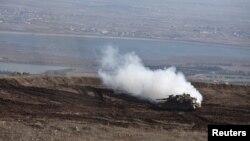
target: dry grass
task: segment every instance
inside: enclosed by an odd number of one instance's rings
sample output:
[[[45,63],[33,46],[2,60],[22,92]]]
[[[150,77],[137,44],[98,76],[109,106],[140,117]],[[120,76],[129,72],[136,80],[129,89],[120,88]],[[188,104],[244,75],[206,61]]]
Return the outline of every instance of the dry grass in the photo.
[[[39,120],[30,122],[20,121],[0,121],[0,141],[30,141],[34,140],[45,141],[60,141],[64,140],[79,141],[87,140],[91,141],[93,140],[112,141],[110,140],[123,141],[139,140],[150,141],[167,141],[165,140],[174,141],[200,141],[208,139],[205,132],[192,131],[174,130],[169,130],[148,128],[138,128],[130,127],[126,128],[114,126],[112,125],[92,124],[84,122],[80,122],[65,120],[43,120]]]
[[[82,77],[58,76],[52,76],[54,77],[48,76],[14,76],[12,77],[0,78],[0,86],[10,85],[19,86],[30,86],[34,87],[51,88],[64,88],[69,86],[82,85],[93,85],[98,86],[96,85],[101,85],[101,81],[99,78],[91,76],[86,77]]]
[[[249,123],[249,100],[250,86],[241,86],[217,84],[195,83],[194,84],[204,96],[204,100],[201,109],[193,112],[173,111],[163,111],[154,109],[144,102],[138,101],[134,98],[114,95],[114,93],[111,89],[100,87],[101,83],[100,79],[93,77],[62,77],[32,76],[19,77],[0,78],[0,141],[60,141],[105,140],[109,140],[128,141],[132,140],[159,141],[190,141],[198,141],[207,140],[207,134],[206,129],[208,124],[216,123],[217,124],[245,124]],[[94,85],[90,87],[84,85]]]

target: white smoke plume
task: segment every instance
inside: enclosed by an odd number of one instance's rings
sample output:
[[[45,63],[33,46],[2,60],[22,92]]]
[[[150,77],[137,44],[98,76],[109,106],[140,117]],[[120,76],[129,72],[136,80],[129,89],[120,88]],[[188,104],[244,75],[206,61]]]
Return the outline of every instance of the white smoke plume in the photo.
[[[166,69],[151,70],[143,65],[141,60],[134,52],[125,54],[123,55],[119,54],[119,49],[108,46],[103,52],[103,56],[101,62],[101,67],[98,72],[98,73],[105,85],[112,87],[112,88],[126,91],[130,94],[138,97],[147,99],[151,101],[156,101],[156,99],[169,97],[169,95],[181,95],[184,93],[189,94],[197,99],[197,102],[201,104],[202,99],[202,95],[197,91],[191,83],[187,81],[182,73],[176,71],[176,67],[164,68]]]

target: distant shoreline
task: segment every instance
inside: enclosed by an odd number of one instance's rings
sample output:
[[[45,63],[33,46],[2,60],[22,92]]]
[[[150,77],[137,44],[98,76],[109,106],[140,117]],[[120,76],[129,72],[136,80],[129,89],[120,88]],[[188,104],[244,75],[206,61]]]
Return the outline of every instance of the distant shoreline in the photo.
[[[172,40],[164,39],[148,38],[130,37],[121,37],[107,36],[89,35],[70,34],[66,34],[50,33],[38,33],[24,32],[20,32],[4,31],[0,31],[0,34],[20,35],[29,35],[42,36],[46,36],[63,37],[78,37],[91,38],[108,39],[112,39],[129,40],[133,40],[150,41],[154,41],[167,42],[165,41],[171,42],[175,42],[192,43],[208,44],[225,45],[229,45],[231,47],[237,47],[250,49],[250,45],[249,47],[246,45],[233,44],[227,43],[220,43],[204,41],[186,40]]]
[[[49,33],[39,33],[23,32],[18,32],[4,31],[0,31],[0,34],[10,34],[27,35],[32,35],[45,36],[49,36],[66,37],[81,37],[92,38],[109,39],[116,39],[133,40],[147,40],[152,41],[150,40],[155,41],[168,41],[166,40],[160,39],[156,39],[142,38],[134,37],[136,38],[128,37],[122,37],[106,36],[91,35],[87,35],[71,34],[65,34]]]

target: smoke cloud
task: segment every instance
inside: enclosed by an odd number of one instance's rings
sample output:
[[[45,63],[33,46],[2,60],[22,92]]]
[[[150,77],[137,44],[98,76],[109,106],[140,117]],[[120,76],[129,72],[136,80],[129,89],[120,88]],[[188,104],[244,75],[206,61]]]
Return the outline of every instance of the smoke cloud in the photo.
[[[181,95],[184,93],[189,94],[197,99],[197,102],[201,104],[202,99],[202,95],[197,91],[191,83],[186,80],[182,72],[177,72],[175,67],[165,68],[166,69],[151,70],[143,65],[141,60],[134,52],[123,54],[119,54],[119,50],[108,45],[103,52],[101,63],[101,67],[98,72],[98,73],[105,85],[109,86],[115,89],[123,90],[134,96],[142,98],[147,99],[154,102],[156,99],[169,97],[169,95]]]

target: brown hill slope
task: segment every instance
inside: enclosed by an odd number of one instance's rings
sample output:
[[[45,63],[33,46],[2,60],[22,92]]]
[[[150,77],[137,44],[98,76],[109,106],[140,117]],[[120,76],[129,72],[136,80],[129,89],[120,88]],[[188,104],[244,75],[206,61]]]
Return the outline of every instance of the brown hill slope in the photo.
[[[102,86],[100,79],[93,77],[51,77],[41,76],[33,77],[31,76],[27,77],[13,77],[0,79],[0,132],[0,140],[9,140],[13,139],[28,140],[36,139],[41,140],[80,140],[84,139],[89,140],[136,140],[140,139],[147,140],[167,140],[206,140],[206,128],[207,124],[250,124],[250,86],[240,86],[217,84],[193,83],[199,90],[203,94],[204,98],[201,109],[193,112],[156,110],[149,102],[137,99],[137,98],[123,94],[118,94],[113,90]]]

